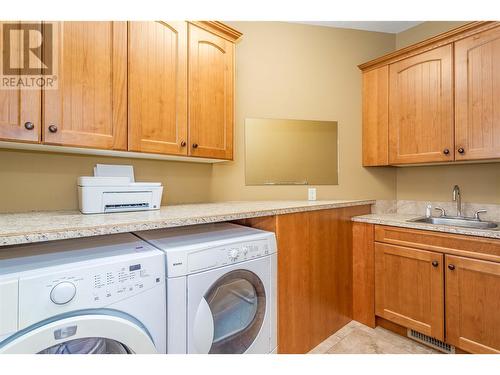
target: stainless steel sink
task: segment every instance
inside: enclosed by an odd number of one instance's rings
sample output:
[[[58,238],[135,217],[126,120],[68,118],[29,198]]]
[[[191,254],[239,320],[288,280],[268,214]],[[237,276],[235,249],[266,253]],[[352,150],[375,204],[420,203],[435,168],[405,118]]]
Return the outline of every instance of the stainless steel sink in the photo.
[[[453,217],[422,217],[424,218],[411,219],[407,221],[414,222],[425,223],[439,225],[447,225],[478,229],[498,229],[499,224],[494,222],[482,221],[474,219]]]

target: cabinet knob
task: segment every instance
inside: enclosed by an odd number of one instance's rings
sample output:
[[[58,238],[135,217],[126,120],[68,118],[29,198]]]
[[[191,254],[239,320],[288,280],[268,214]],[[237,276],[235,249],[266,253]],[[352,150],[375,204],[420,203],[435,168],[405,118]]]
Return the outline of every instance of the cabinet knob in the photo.
[[[56,125],[50,125],[48,128],[48,130],[52,133],[56,133],[58,129]]]
[[[198,144],[197,143],[193,143],[192,148],[196,149],[197,147],[198,149]]]
[[[181,147],[185,147],[186,145],[186,141],[181,141],[180,144]]]
[[[448,267],[449,270],[454,270],[455,268],[455,266],[453,264],[449,264]]]
[[[31,122],[26,122],[24,125],[24,127],[28,130],[33,130],[34,128],[34,124]]]
[[[459,147],[457,151],[461,154],[464,154],[465,151],[464,148],[461,147],[460,149]]]
[[[432,261],[432,266],[434,267],[438,267],[439,263],[438,261]]]
[[[447,148],[443,150],[443,154],[448,155],[450,152],[448,148]]]

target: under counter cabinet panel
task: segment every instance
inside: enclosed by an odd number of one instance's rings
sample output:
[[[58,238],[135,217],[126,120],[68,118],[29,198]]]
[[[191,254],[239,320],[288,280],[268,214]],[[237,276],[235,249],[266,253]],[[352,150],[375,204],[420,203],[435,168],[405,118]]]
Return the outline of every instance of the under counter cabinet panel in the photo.
[[[188,52],[189,70],[188,76],[189,110],[188,114],[189,130],[189,154],[193,156],[227,159],[233,159],[233,116],[234,94],[234,43],[216,34],[212,33],[193,24],[189,24],[188,29],[189,37]]]
[[[446,338],[449,343],[472,353],[495,353],[500,354],[500,263],[491,262],[460,257],[446,255]]]
[[[303,354],[308,352],[352,320],[353,300],[353,251],[352,217],[365,214],[370,212],[370,205],[340,208],[312,211],[240,220],[236,223],[276,233],[278,248],[278,353],[283,354]]]
[[[388,80],[388,75],[389,69],[387,65],[375,69],[363,72],[363,80],[362,93],[363,99],[362,122],[363,126],[362,131],[362,158],[363,166],[383,166],[388,165],[388,97],[389,93]]]
[[[454,138],[453,103],[453,68],[452,45],[446,45],[441,47],[413,56],[391,64],[389,68],[389,164],[395,164],[454,161]]]
[[[444,340],[444,288],[443,255],[438,253],[379,243],[375,243],[375,309],[376,315],[400,325],[410,328],[438,339]]]
[[[154,153],[188,155],[187,141],[187,22],[183,21],[173,22],[150,22],[129,22],[128,93],[128,128],[129,132],[128,145],[130,151],[149,152]]]
[[[33,89],[24,90],[18,89],[5,89],[0,91],[0,140],[29,142],[38,143],[40,140],[41,118],[41,90]],[[22,33],[18,33],[18,38],[11,39],[11,50],[16,50],[23,52],[19,46],[21,42]],[[3,25],[7,22],[0,22],[0,41],[4,41],[3,29]],[[13,66],[18,66],[17,61],[12,61],[16,56],[11,56],[11,62]],[[30,38],[34,38],[36,34],[30,32]],[[18,57],[21,58],[21,52]]]
[[[455,43],[455,160],[473,160],[495,158],[500,158],[500,27],[495,28],[469,37]]]
[[[58,56],[56,56],[58,68],[58,90],[43,90],[43,143],[59,145],[105,149],[127,150],[127,22],[58,22],[54,24],[56,29],[54,34],[58,41]]]

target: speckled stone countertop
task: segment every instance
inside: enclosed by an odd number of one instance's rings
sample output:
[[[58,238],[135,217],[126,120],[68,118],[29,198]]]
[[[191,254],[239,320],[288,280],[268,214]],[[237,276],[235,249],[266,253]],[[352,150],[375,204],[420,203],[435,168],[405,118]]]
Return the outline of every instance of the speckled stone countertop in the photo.
[[[370,214],[353,217],[352,220],[358,222],[362,222],[374,224],[393,226],[406,228],[417,229],[441,232],[465,235],[500,239],[500,230],[491,230],[467,228],[445,225],[439,225],[423,223],[410,222],[407,220],[422,217],[422,215],[408,214],[392,214]]]
[[[259,217],[306,211],[374,204],[374,200],[333,200],[329,201],[251,201],[177,205],[161,207],[161,210],[149,211],[84,215],[77,211],[62,211],[0,214],[0,246],[12,245],[55,240],[95,236],[101,235],[197,224],[228,221],[254,217]]]

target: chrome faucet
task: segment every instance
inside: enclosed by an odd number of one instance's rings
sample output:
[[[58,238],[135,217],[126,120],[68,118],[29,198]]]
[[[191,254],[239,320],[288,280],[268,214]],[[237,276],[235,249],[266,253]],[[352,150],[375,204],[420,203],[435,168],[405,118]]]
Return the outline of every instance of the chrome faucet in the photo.
[[[453,189],[453,201],[457,202],[456,203],[457,217],[462,217],[462,209],[461,196],[460,189],[458,185],[455,185]]]

